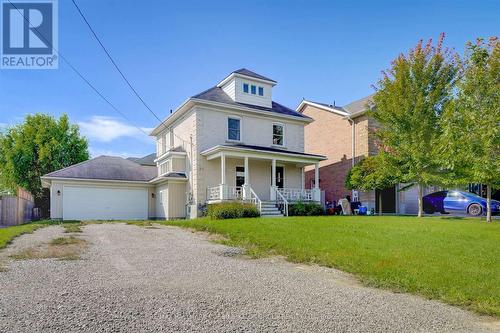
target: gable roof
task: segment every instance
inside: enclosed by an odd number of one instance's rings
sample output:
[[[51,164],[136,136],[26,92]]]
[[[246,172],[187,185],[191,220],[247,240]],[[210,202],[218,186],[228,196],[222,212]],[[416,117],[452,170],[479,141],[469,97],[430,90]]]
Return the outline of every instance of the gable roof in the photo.
[[[103,155],[47,174],[41,178],[73,178],[78,179],[101,180],[137,181],[142,182],[146,182],[156,177],[157,175],[157,167],[141,165],[133,161],[119,157]]]
[[[249,70],[245,68],[241,68],[232,72],[231,74],[234,73],[243,75],[256,78],[259,79],[273,82],[277,83],[276,81],[261,75]]]
[[[148,166],[156,166],[155,160],[156,158],[156,153],[152,153],[143,157],[134,159],[133,161],[141,165]],[[128,159],[130,159],[129,157]]]
[[[235,106],[242,106],[262,111],[272,112],[277,114],[293,116],[306,119],[310,119],[310,118],[294,110],[273,101],[271,108],[249,104],[236,102],[229,97],[223,90],[222,88],[216,86],[209,89],[191,97],[191,98],[204,100],[222,103]]]
[[[352,102],[344,106],[343,105],[343,109],[347,111],[350,114],[364,113],[366,110],[367,106],[370,106],[370,104],[373,104],[373,98],[374,94],[370,95],[362,98]]]
[[[306,105],[311,105],[330,112],[336,113],[340,115],[351,117],[355,117],[359,116],[363,114],[367,111],[367,106],[372,108],[373,104],[373,94],[352,102],[342,107],[336,106],[330,104],[312,101],[304,99],[299,105],[296,110],[301,113],[303,108]]]

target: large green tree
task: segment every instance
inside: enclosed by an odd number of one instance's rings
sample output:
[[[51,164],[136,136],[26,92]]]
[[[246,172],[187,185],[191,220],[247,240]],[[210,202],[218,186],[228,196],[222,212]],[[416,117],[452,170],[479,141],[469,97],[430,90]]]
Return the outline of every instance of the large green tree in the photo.
[[[468,43],[461,78],[458,82],[456,99],[447,107],[442,119],[443,134],[441,138],[442,156],[445,167],[454,173],[456,182],[480,183],[487,185],[487,221],[491,223],[491,194],[492,188],[500,188],[500,44],[497,38],[491,38],[488,44],[479,39],[476,44]]]
[[[50,172],[87,160],[89,157],[87,140],[80,136],[78,126],[70,124],[67,115],[63,115],[59,119],[43,114],[27,115],[23,124],[8,128],[5,132],[0,134],[0,182],[15,192],[18,187],[24,188],[32,193],[38,206],[43,206],[43,194],[40,177]]]
[[[422,40],[406,55],[402,54],[393,61],[391,68],[383,72],[383,76],[375,86],[376,92],[373,98],[376,107],[370,114],[380,126],[375,134],[382,148],[398,166],[399,182],[414,183],[418,186],[418,217],[423,215],[422,195],[424,186],[441,183],[444,176],[437,157],[436,146],[440,136],[440,116],[452,98],[453,88],[457,78],[458,69],[456,55],[447,49],[443,48],[444,35],[441,35],[435,46],[430,39],[424,46]]]
[[[392,157],[383,151],[378,154],[379,155],[367,157],[363,159],[351,168],[347,175],[345,182],[346,188],[351,190],[353,189],[365,191],[376,190],[381,190],[396,185],[399,181],[400,178],[399,169],[396,164],[397,162],[392,159]],[[382,202],[381,195],[379,195],[379,214],[382,214]]]

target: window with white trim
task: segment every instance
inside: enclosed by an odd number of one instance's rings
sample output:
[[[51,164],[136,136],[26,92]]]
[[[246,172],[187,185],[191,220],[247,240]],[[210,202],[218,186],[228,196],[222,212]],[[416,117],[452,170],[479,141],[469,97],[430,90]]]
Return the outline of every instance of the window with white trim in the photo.
[[[228,126],[227,139],[233,141],[241,141],[241,119],[239,118],[233,117],[229,117],[228,120]]]
[[[284,145],[284,125],[282,124],[274,123],[273,126],[273,145],[282,146]]]
[[[169,171],[170,173],[170,160],[168,160],[160,164],[160,175],[163,175],[168,173]]]

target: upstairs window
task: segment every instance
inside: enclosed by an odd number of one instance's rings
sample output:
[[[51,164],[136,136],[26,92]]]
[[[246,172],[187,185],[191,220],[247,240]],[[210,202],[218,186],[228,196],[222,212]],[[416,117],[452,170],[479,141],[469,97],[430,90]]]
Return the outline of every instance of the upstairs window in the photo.
[[[170,173],[170,161],[167,161],[161,164],[160,165],[160,175],[163,175],[168,173],[169,171]]]
[[[243,92],[245,93],[249,93],[249,84],[245,83],[243,85]]]
[[[273,145],[283,146],[284,144],[284,125],[282,124],[273,124]]]
[[[255,85],[251,85],[251,94],[255,95],[256,93],[257,87]]]
[[[228,140],[236,141],[240,141],[241,139],[241,121],[239,118],[231,117],[229,118],[228,119],[228,134],[227,136]]]
[[[264,96],[264,88],[259,86],[258,89],[258,95],[260,96]]]

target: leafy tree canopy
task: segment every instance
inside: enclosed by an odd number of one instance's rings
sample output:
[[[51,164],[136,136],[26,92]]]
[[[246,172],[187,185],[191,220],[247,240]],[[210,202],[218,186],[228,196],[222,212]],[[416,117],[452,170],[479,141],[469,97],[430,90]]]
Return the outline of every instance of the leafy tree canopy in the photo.
[[[24,123],[7,129],[4,133],[0,133],[0,182],[13,191],[20,187],[24,188],[32,193],[36,200],[42,198],[42,189],[40,177],[56,170],[87,160],[89,157],[87,140],[80,136],[78,126],[70,124],[67,115],[63,115],[57,120],[51,116],[42,114],[27,115]]]

